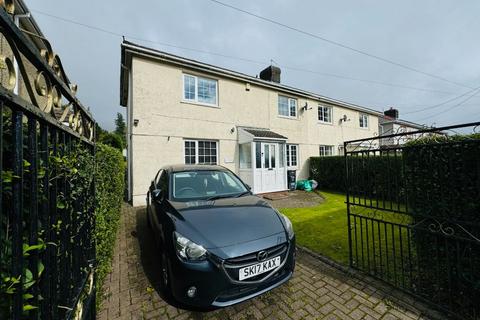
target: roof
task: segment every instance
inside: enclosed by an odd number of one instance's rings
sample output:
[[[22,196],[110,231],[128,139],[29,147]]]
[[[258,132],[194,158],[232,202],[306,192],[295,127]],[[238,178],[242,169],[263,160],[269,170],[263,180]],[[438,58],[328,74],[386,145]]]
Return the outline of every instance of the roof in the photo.
[[[121,63],[120,86],[120,104],[127,107],[129,82],[128,71],[131,65],[131,59],[133,55],[166,63],[189,68],[194,70],[227,78],[235,79],[274,89],[280,92],[312,99],[354,110],[379,116],[383,116],[383,112],[335,99],[326,97],[315,93],[278,83],[265,80],[228,69],[175,55],[162,51],[143,46],[127,41],[123,41],[121,45]]]
[[[384,117],[384,121],[380,123],[381,125],[386,124],[391,124],[389,123],[398,124],[404,126],[411,127],[417,129],[424,129],[429,128],[429,126],[408,121],[400,119],[395,119],[388,117]]]
[[[248,133],[252,134],[254,137],[259,138],[282,139],[288,139],[288,138],[284,136],[269,130],[254,129],[246,128],[241,128]]]
[[[162,168],[171,172],[195,171],[227,171],[229,170],[224,167],[219,165],[214,165],[194,164],[171,164],[173,165],[168,165]]]

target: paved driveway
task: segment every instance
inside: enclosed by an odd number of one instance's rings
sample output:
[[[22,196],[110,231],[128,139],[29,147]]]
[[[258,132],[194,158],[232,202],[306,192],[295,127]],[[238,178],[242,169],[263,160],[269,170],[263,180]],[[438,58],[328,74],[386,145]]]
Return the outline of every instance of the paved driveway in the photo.
[[[98,319],[216,319],[220,320],[237,319],[379,319],[429,319],[420,310],[428,310],[422,305],[394,291],[390,288],[383,286],[372,279],[348,275],[328,265],[307,253],[300,251],[297,256],[297,265],[294,276],[288,283],[266,294],[238,305],[209,312],[195,312],[174,307],[163,300],[161,295],[159,273],[160,267],[155,248],[151,246],[153,242],[146,226],[145,209],[136,209],[125,205],[115,249],[112,272],[107,278],[105,286],[105,298],[98,315]]]

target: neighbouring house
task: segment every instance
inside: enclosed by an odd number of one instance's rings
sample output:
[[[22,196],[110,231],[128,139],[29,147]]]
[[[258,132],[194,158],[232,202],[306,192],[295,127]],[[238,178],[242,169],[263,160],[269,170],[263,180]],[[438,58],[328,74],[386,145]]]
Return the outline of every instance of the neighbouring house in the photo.
[[[269,66],[256,77],[123,41],[121,47],[121,62],[120,97],[121,105],[127,107],[127,124],[128,198],[135,206],[145,204],[146,191],[159,168],[165,165],[177,163],[194,164],[219,164],[232,170],[251,186],[254,193],[274,192],[287,189],[287,170],[295,170],[298,179],[307,178],[309,173],[308,160],[311,156],[343,155],[343,141],[378,136],[379,120],[385,115],[381,112],[281,84],[280,80],[281,70],[274,66]]]
[[[399,119],[399,113],[398,109],[391,108],[388,110],[384,111],[384,116],[379,118],[379,134],[382,136],[411,132],[425,129],[429,128],[425,125],[422,125],[408,121],[403,120]],[[409,135],[380,139],[380,147],[386,147],[406,143],[410,139],[414,138],[416,136],[411,134]]]

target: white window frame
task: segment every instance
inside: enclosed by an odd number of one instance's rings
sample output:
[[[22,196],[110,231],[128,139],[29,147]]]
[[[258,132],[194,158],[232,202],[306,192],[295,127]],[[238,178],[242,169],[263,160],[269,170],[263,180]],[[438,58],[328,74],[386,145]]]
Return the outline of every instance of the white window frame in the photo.
[[[322,105],[318,105],[317,112],[317,118],[319,122],[319,123],[332,124],[333,124],[333,107],[329,106]],[[329,110],[329,121],[325,121],[324,119],[320,119],[319,117],[320,109],[322,109],[322,118],[325,115],[324,110]]]
[[[299,145],[297,144],[286,144],[286,162],[287,168],[298,168],[299,158]],[[292,165],[291,160],[292,152],[292,148],[290,147],[295,147],[295,152],[296,164],[294,165]]]
[[[187,73],[183,73],[182,76],[182,101],[185,102],[189,103],[193,103],[206,106],[217,107],[219,106],[219,90],[218,81],[217,79],[201,76],[199,76]],[[206,80],[213,81],[214,81],[216,86],[215,104],[204,102],[198,100],[198,78]],[[194,78],[195,82],[194,91],[194,99],[187,99],[185,96],[185,81],[186,77],[190,77]]]
[[[360,113],[359,116],[359,127],[361,128],[368,129],[369,125],[369,118],[368,114],[362,113]]]
[[[215,143],[216,149],[216,163],[214,164],[218,165],[219,161],[219,143],[217,140],[201,139],[196,140],[194,139],[184,139],[183,142],[183,163],[188,165],[185,160],[186,155],[185,150],[185,143],[188,142],[193,142],[195,146],[195,163],[192,164],[199,164],[199,147],[198,149],[199,142],[206,142]]]
[[[334,156],[335,154],[334,146],[332,145],[319,145],[319,155],[320,157],[329,156]],[[326,154],[326,150],[330,150],[330,154]]]
[[[277,113],[279,117],[287,118],[292,119],[297,119],[298,111],[298,100],[295,98],[279,94],[278,96],[277,103]],[[288,115],[284,115],[280,114],[279,103],[280,105],[280,97],[286,98],[287,100],[288,111]],[[292,116],[291,114],[292,108],[292,104],[293,100],[295,103],[295,115]]]

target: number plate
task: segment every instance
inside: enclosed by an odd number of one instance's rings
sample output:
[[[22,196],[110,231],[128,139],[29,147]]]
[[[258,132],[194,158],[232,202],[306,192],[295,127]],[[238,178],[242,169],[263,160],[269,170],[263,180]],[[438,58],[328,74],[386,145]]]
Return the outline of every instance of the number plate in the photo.
[[[239,281],[244,280],[277,268],[280,264],[281,259],[279,255],[277,257],[264,261],[254,265],[249,266],[239,269]]]

